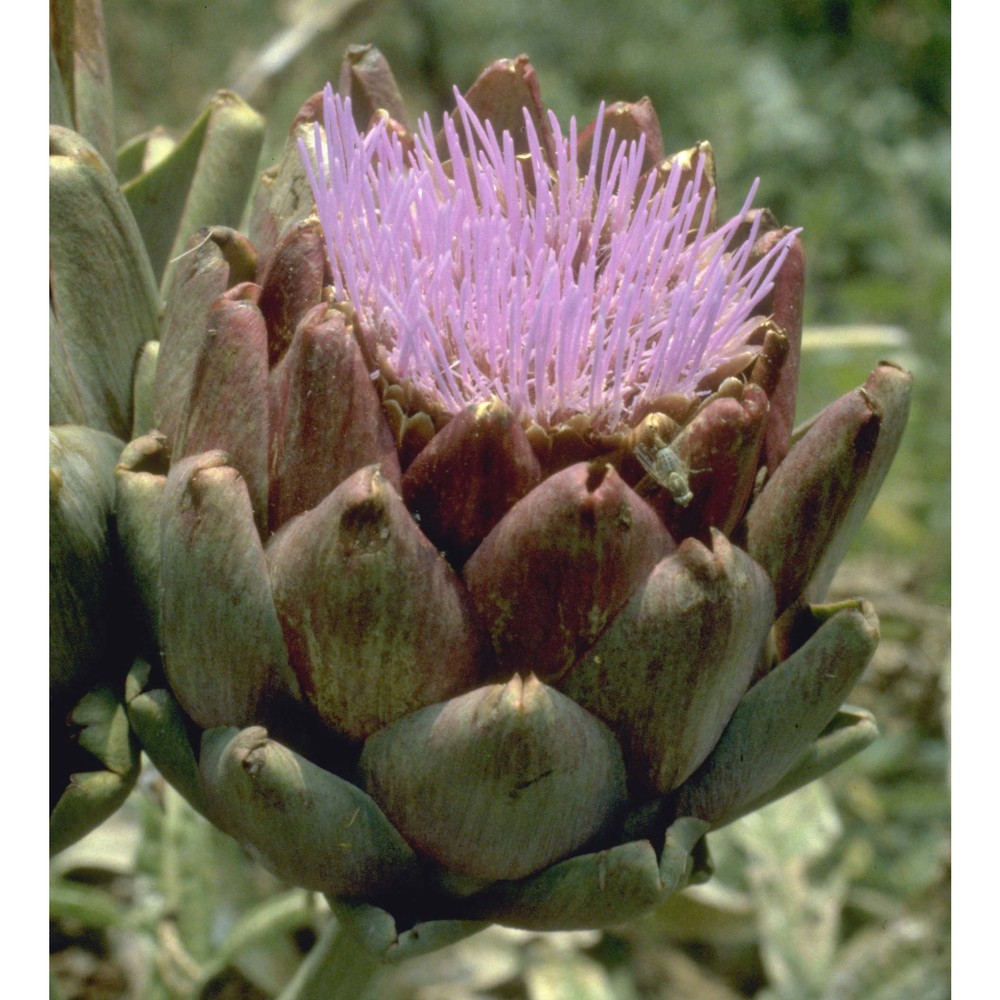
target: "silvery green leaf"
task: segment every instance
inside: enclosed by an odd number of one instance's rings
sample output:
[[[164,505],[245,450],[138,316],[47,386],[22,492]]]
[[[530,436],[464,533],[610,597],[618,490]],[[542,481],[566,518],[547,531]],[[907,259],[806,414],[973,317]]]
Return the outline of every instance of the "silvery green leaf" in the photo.
[[[618,994],[613,988],[609,974],[602,965],[587,956],[571,952],[561,956],[554,956],[536,964],[530,964],[524,973],[529,1000],[618,1000]]]
[[[838,957],[837,965],[822,996],[822,1000],[950,1000],[950,964],[946,940],[940,937],[935,926],[928,921],[901,917],[885,928],[879,927],[861,932],[849,942]]]
[[[781,1000],[808,1000],[821,997],[834,965],[841,928],[841,915],[847,891],[846,875],[824,863],[836,847],[842,833],[840,820],[828,790],[818,781],[738,822],[733,833],[747,855],[747,878],[758,915],[762,960],[775,994]]]

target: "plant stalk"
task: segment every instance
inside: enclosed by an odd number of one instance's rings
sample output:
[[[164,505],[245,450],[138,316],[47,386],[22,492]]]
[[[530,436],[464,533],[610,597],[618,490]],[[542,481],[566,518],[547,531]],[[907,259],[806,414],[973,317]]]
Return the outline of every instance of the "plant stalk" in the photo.
[[[308,955],[304,959],[295,974],[276,1000],[361,1000],[368,995],[368,986],[381,967],[381,963],[371,955],[349,934],[341,928],[335,917],[331,916]]]

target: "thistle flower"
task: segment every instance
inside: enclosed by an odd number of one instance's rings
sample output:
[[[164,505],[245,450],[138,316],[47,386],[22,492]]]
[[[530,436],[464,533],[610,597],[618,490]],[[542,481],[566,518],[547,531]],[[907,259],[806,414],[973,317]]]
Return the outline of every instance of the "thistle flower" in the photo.
[[[708,871],[704,833],[823,773],[874,738],[871,717],[839,707],[877,644],[877,619],[866,601],[820,606],[834,566],[883,479],[905,423],[910,377],[888,364],[791,437],[801,329],[801,238],[749,205],[718,226],[711,148],[706,143],[667,159],[650,103],[606,105],[582,132],[545,114],[526,58],[489,66],[435,136],[428,118],[409,131],[388,67],[369,49],[349,52],[340,98],[330,91],[304,105],[290,139],[299,149],[262,188],[240,270],[224,256],[234,235],[217,229],[196,236],[171,277],[152,408],[159,430],[132,441],[116,470],[118,527],[152,641],[128,685],[129,718],[151,758],[194,804],[284,879],[327,894],[370,949],[399,956],[441,945],[493,921],[535,929],[603,926],[627,919]],[[302,213],[311,186],[319,218]]]
[[[696,393],[701,379],[742,354],[761,321],[755,311],[769,291],[798,231],[787,232],[754,263],[749,260],[762,219],[755,217],[746,233],[739,233],[757,188],[756,181],[740,212],[725,224],[710,230],[716,190],[700,194],[707,161],[699,156],[692,177],[680,158],[660,170],[643,170],[647,136],[620,142],[599,109],[585,157],[574,118],[565,137],[552,111],[545,146],[525,108],[524,134],[529,153],[519,155],[509,131],[499,136],[455,90],[457,116],[445,118],[440,152],[427,115],[407,143],[383,116],[366,133],[356,129],[349,101],[324,91],[325,144],[317,134],[315,170],[307,165],[331,265],[335,299],[351,304],[364,345],[388,380],[408,380],[430,404],[452,415],[469,405],[496,397],[518,421],[550,428],[583,414],[596,431],[618,431],[667,392]]]

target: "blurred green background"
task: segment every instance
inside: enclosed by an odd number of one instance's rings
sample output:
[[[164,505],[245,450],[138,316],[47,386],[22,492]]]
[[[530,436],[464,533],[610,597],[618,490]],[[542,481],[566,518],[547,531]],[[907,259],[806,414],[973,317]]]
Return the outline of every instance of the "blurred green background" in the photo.
[[[705,1000],[944,1000],[949,996],[948,691],[950,568],[950,5],[942,0],[760,0],[751,6],[728,0],[599,2],[448,0],[214,0],[115,0],[105,5],[120,142],[159,123],[180,134],[218,87],[234,88],[269,118],[261,169],[277,155],[294,110],[337,72],[346,45],[371,41],[388,56],[413,115],[429,110],[434,118],[493,58],[529,54],[547,103],[562,118],[592,119],[600,100],[652,98],[670,150],[708,138],[715,149],[722,208],[735,212],[754,177],[762,178],[757,204],[770,206],[782,222],[804,227],[808,284],[800,418],[862,382],[878,359],[889,357],[915,372],[912,419],[891,476],[834,587],[837,595],[872,598],[882,619],[883,645],[852,700],[875,710],[886,736],[830,779],[712,836],[719,876],[652,917],[617,933],[545,937],[491,931],[380,981],[371,996],[435,999],[496,997]],[[316,901],[277,886],[155,779],[147,779],[114,821],[59,859],[53,869],[53,971],[62,997],[265,997],[274,995],[311,939]],[[231,930],[260,918],[238,949]]]

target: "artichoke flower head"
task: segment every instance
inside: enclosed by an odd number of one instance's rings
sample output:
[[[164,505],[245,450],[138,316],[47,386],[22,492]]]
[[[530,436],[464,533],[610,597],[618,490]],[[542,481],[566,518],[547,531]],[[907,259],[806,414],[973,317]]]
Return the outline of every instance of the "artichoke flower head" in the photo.
[[[602,107],[583,144],[572,119],[565,137],[552,111],[542,138],[525,107],[520,150],[509,130],[499,135],[456,90],[457,115],[445,118],[440,146],[427,116],[407,143],[382,115],[366,133],[357,131],[349,102],[328,88],[324,94],[325,143],[318,141],[315,167],[305,154],[331,264],[335,300],[350,303],[363,344],[388,381],[411,383],[434,412],[450,418],[467,406],[497,399],[524,425],[550,430],[582,416],[592,432],[613,432],[632,425],[666,393],[696,393],[703,376],[746,368],[747,341],[763,322],[753,313],[768,292],[796,234],[790,231],[750,264],[760,216],[739,233],[757,184],[739,214],[721,227],[713,227],[715,194],[706,155],[679,157],[645,170],[646,135],[620,140]]]
[[[832,405],[792,444],[803,274],[800,235],[751,205],[756,184],[735,216],[719,225],[709,144],[667,158],[650,102],[604,106],[584,130],[545,112],[526,57],[489,66],[436,132],[427,116],[411,131],[386,66],[372,49],[350,51],[341,88],[308,101],[293,132],[301,197],[317,214],[281,215],[290,181],[271,178],[249,234],[259,253],[253,281],[236,280],[219,233],[206,235],[174,277],[156,375],[156,430],[132,442],[119,464],[118,505],[124,543],[149,615],[151,667],[131,679],[130,716],[154,761],[201,809],[284,879],[328,894],[372,949],[409,954],[495,922],[540,929],[604,926],[630,918],[707,871],[703,834],[834,766],[873,738],[871,718],[839,707],[877,643],[877,619],[866,601],[818,606],[849,531],[863,516],[895,450],[905,417],[909,377],[882,365],[863,388]],[[203,732],[200,747],[168,735],[167,714]],[[203,319],[194,338],[189,319],[199,301]]]

